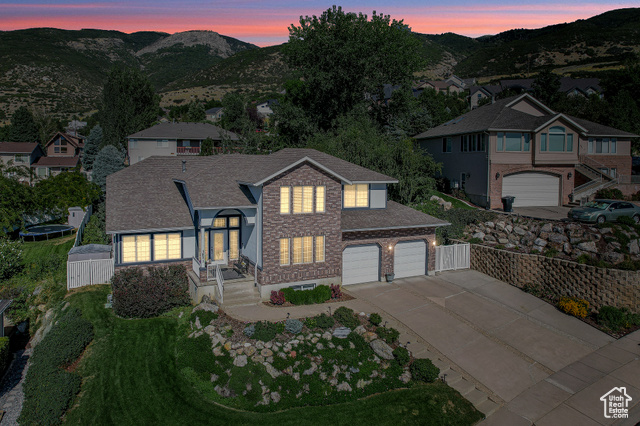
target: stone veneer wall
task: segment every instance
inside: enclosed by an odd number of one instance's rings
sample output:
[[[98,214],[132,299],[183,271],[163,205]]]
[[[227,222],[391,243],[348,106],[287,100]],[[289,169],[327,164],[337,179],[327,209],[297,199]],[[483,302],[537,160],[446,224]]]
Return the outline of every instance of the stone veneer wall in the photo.
[[[600,268],[560,259],[550,258],[544,256],[510,252],[481,245],[471,244],[471,268],[490,276],[520,288],[528,284],[538,285],[543,289],[557,294],[582,298],[588,301],[595,310],[604,305],[609,305],[621,308],[627,308],[634,312],[640,312],[640,272]]]

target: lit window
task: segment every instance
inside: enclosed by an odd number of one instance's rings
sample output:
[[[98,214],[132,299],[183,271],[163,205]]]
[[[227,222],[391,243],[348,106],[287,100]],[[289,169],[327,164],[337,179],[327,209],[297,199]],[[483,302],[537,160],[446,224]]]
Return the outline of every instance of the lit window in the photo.
[[[122,259],[123,263],[151,261],[150,247],[150,235],[134,235],[132,236],[123,236],[122,243]]]
[[[224,261],[224,234],[221,232],[215,232],[213,240],[213,261]]]
[[[229,256],[230,260],[237,260],[239,257],[239,230],[229,230]]]
[[[315,211],[318,212],[325,212],[325,186],[319,186],[317,187],[316,188],[316,207]]]
[[[153,236],[154,244],[154,260],[158,260],[181,259],[181,235],[178,233],[171,233],[169,234],[156,234]]]
[[[224,218],[215,218],[214,220],[213,227],[216,228],[226,228],[226,218],[222,217]]]
[[[312,263],[313,261],[313,237],[311,236],[307,236],[303,237],[303,262],[306,263]]]
[[[296,264],[302,263],[303,256],[302,241],[303,239],[300,237],[296,238],[293,238],[293,263]]]
[[[293,213],[302,213],[302,198],[303,194],[302,187],[300,186],[297,186],[293,187]]]
[[[324,236],[316,236],[315,238],[315,242],[316,262],[324,262],[325,258],[325,247]]]
[[[200,245],[201,249],[204,248],[204,259],[201,259],[205,261],[205,262],[209,260],[209,232],[205,232],[203,237],[201,233],[200,236]]]
[[[229,217],[229,227],[233,228],[235,227],[239,227],[240,225],[239,221],[239,217]]]
[[[368,207],[369,203],[368,197],[369,193],[369,184],[357,184],[353,185],[344,185],[344,208],[364,207]]]
[[[290,260],[289,247],[289,239],[287,238],[281,238],[280,241],[280,264],[283,265],[288,265]]]
[[[312,213],[313,211],[313,186],[304,186],[303,189],[303,213]]]
[[[290,213],[290,187],[281,187],[280,190],[280,213],[282,214],[286,214]]]

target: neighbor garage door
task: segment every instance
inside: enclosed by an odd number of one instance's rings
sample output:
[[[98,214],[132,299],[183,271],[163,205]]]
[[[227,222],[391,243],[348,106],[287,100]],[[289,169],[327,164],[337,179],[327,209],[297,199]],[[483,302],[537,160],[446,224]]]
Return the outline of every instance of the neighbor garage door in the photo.
[[[426,271],[426,245],[424,241],[403,241],[396,244],[394,251],[394,270],[395,278],[411,277],[414,276],[425,275]]]
[[[346,247],[343,252],[342,271],[342,284],[345,285],[361,283],[375,281],[379,281],[379,246],[375,244],[369,245],[359,245]]]
[[[515,196],[514,207],[543,206],[558,206],[560,202],[560,181],[559,177],[540,173],[521,173],[504,177],[502,191],[502,196]]]

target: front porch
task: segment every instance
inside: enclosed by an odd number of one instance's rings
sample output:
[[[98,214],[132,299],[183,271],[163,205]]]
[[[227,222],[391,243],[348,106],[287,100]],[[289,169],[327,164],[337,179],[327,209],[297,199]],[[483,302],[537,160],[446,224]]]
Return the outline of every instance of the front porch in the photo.
[[[255,304],[260,302],[260,294],[255,285],[255,279],[249,268],[243,266],[243,262],[231,265],[226,265],[218,263],[205,263],[202,267],[200,263],[196,258],[192,258],[192,269],[188,272],[189,280],[189,291],[192,299],[195,303],[199,303],[205,295],[216,301],[223,307],[248,305]]]

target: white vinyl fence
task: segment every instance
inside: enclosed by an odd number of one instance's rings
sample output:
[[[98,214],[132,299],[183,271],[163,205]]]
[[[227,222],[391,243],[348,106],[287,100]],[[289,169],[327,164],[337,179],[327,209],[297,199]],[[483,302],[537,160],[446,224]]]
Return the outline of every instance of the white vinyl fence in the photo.
[[[104,284],[109,283],[114,273],[114,258],[109,259],[89,260],[67,262],[67,289],[69,290],[85,286],[97,284]]]
[[[93,211],[92,205],[89,205],[85,213],[84,214],[83,219],[77,231],[75,240],[74,245],[73,247],[77,247],[80,246],[82,241],[84,229],[90,218],[92,214],[92,209]]]
[[[449,270],[466,269],[470,268],[470,244],[460,244],[436,246],[436,272]]]

